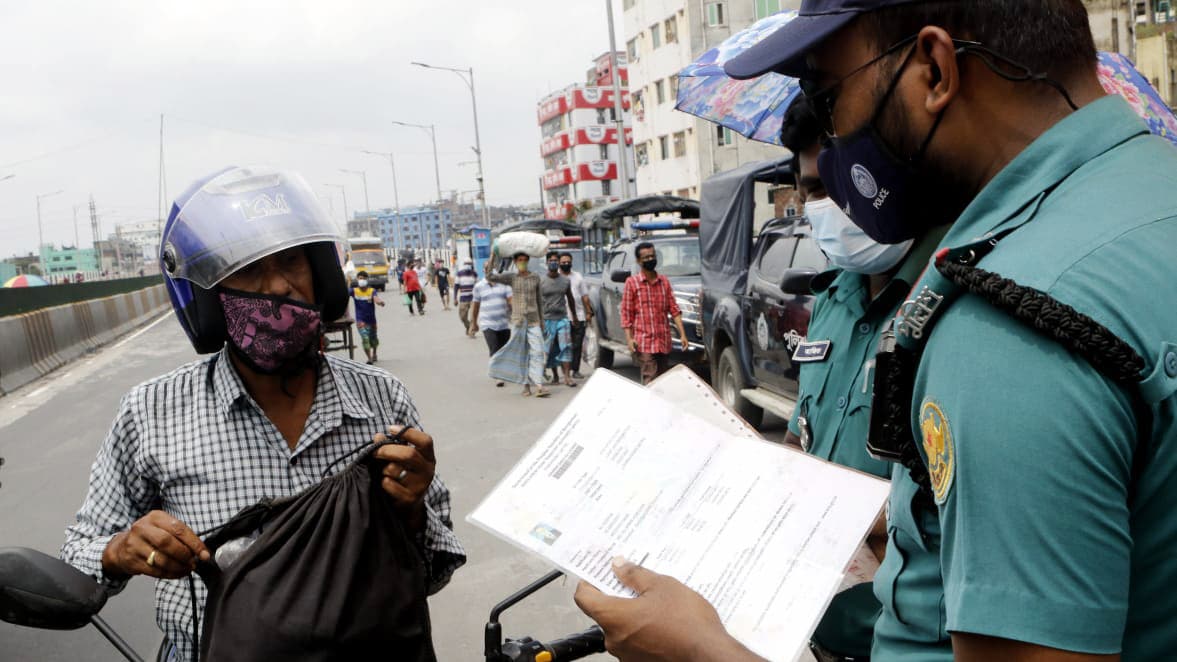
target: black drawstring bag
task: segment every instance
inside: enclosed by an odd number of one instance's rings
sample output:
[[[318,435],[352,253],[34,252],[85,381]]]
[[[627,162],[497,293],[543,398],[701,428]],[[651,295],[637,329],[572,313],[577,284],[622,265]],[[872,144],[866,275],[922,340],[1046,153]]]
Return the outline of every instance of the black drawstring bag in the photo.
[[[362,448],[362,455],[343,471],[294,497],[264,501],[244,510],[204,539],[216,562],[199,563],[197,571],[209,589],[199,647],[201,662],[226,662],[265,660],[304,662],[395,660],[399,662],[435,662],[427,602],[427,570],[423,559],[380,483],[382,464],[370,458],[376,444]],[[218,549],[237,550],[260,529],[260,535],[229,564]]]

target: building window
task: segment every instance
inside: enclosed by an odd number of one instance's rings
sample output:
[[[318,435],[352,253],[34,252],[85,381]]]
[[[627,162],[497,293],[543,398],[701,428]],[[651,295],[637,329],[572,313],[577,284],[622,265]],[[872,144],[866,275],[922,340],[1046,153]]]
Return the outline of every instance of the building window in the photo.
[[[602,180],[601,183],[602,196],[608,196],[612,195],[611,186],[612,183],[611,180]]]
[[[670,96],[671,100],[677,103],[677,99],[679,83],[679,79],[677,74],[668,77],[670,92]]]
[[[665,84],[664,80],[659,80],[654,83],[656,100],[658,105],[664,104],[666,99],[665,90]]]
[[[665,43],[677,43],[677,21],[676,17],[672,16],[664,22]]]
[[[707,4],[705,8],[706,16],[705,18],[707,26],[712,27],[721,26],[725,25],[725,17],[724,13],[725,9],[723,2],[712,2]]]
[[[733,144],[734,140],[734,136],[731,129],[721,126],[717,126],[717,145],[721,147]]]
[[[780,0],[755,0],[755,19],[759,20],[780,12]]]
[[[638,44],[636,38],[628,41],[626,46],[628,59],[629,62],[636,62],[638,59]]]
[[[656,24],[650,27],[652,45],[652,49],[658,49],[661,45],[661,24]]]
[[[648,165],[649,161],[648,150],[648,143],[641,143],[635,147],[635,156],[636,162],[639,167]]]
[[[685,132],[678,132],[673,135],[674,145],[674,155],[676,158],[686,156],[686,136]]]
[[[636,4],[638,0],[623,0],[623,10],[628,10],[633,8]]]
[[[604,108],[596,109],[597,119],[597,124],[601,125],[606,122],[606,112]]]
[[[667,136],[662,136],[658,138],[660,147],[660,156],[662,160],[666,160],[670,158],[669,145],[669,140]]]

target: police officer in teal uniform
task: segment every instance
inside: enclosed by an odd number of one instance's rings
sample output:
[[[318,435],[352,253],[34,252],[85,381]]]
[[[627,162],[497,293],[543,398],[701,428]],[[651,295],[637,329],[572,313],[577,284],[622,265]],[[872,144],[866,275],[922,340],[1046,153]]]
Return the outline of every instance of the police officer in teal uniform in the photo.
[[[1095,73],[1095,49],[1081,0],[930,2],[911,0],[804,0],[800,17],[725,66],[733,77],[754,77],[772,69],[799,77],[832,138],[818,165],[829,194],[870,237],[897,244],[947,221],[953,224],[893,324],[885,329],[876,363],[876,385],[873,417],[870,441],[876,453],[899,461],[892,475],[888,552],[874,584],[884,609],[875,629],[874,660],[1162,660],[1177,652],[1177,516],[1177,345],[1177,150],[1150,133],[1123,98],[1105,96]],[[642,588],[641,597],[624,603],[578,588],[578,603],[603,626],[616,656],[625,659],[756,660],[723,630],[713,609],[680,582],[623,564],[618,576]]]
[[[794,154],[793,165],[799,194],[815,240],[833,267],[814,278],[815,303],[807,337],[794,352],[793,361],[800,366],[798,402],[785,441],[824,459],[886,479],[891,476],[891,463],[871,457],[865,443],[868,435],[875,354],[881,328],[893,317],[947,229],[940,226],[918,240],[883,245],[866,236],[826,194],[817,165],[823,131],[807,100],[800,96],[786,112],[781,133],[782,144]],[[867,585],[844,590],[834,598],[811,641],[815,654],[824,659],[864,660],[870,657],[874,624],[882,607]],[[884,558],[886,543],[884,526],[867,537],[868,546],[878,559]]]
[[[792,153],[799,195],[815,241],[830,261],[832,268],[815,277],[812,285],[816,298],[807,336],[794,352],[793,361],[800,366],[798,402],[785,441],[821,458],[884,478],[890,478],[891,464],[871,457],[866,450],[875,349],[882,326],[893,317],[944,233],[941,227],[920,240],[888,245],[874,241],[859,229],[827,195],[817,168],[823,130],[805,98],[800,96],[790,107],[783,122],[782,142]]]

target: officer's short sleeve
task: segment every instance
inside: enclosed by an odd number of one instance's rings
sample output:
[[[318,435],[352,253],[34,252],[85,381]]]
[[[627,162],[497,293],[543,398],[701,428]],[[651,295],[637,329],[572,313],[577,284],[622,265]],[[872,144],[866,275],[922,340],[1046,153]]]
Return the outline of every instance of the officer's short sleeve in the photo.
[[[1136,432],[1129,394],[1097,374],[1087,362],[978,299],[966,296],[956,302],[932,335],[920,371],[914,399],[913,421],[929,466],[942,524],[941,554],[947,629],[1015,640],[1084,653],[1114,653],[1120,651],[1127,611],[1131,546],[1127,500]]]

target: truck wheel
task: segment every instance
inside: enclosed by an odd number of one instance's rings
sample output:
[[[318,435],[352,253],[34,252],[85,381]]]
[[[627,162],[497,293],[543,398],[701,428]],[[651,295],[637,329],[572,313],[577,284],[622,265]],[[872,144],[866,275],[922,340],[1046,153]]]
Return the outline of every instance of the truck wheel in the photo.
[[[747,382],[740,365],[738,356],[734,347],[726,347],[720,356],[713,376],[718,393],[725,404],[753,426],[759,426],[763,417],[763,410],[740,395],[740,391],[748,387]]]
[[[614,352],[611,350],[604,347],[598,343],[596,357],[597,355],[596,366],[597,368],[612,369],[614,362]]]

